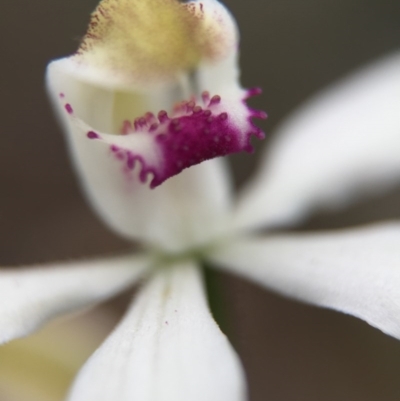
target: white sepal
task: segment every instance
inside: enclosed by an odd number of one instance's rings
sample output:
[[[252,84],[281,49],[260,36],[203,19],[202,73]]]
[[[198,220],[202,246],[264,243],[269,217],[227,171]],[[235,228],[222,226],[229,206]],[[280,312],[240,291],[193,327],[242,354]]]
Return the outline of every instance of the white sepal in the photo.
[[[360,195],[379,193],[400,182],[400,53],[396,53],[354,74],[313,98],[282,123],[276,133],[276,140],[265,155],[260,170],[255,178],[245,189],[238,205],[236,220],[236,226],[243,229],[255,229],[268,226],[293,224],[303,219],[316,207],[334,207],[341,206]]]
[[[342,231],[313,234],[291,234],[258,238],[246,237],[230,243],[218,250],[209,258],[219,267],[236,273],[281,294],[309,303],[337,310],[360,318],[389,335],[400,338],[400,223],[389,223]]]
[[[246,399],[244,375],[239,360],[226,338],[221,332],[209,312],[199,269],[190,262],[159,270],[141,291],[125,318],[111,335],[89,360],[80,373],[67,400],[72,401],[217,401],[223,400],[242,401]]]
[[[53,264],[43,267],[24,269],[0,269],[0,343],[29,334],[51,319],[59,315],[89,306],[108,298],[130,286],[141,276],[150,263],[147,257],[129,255],[125,256],[78,262]]]

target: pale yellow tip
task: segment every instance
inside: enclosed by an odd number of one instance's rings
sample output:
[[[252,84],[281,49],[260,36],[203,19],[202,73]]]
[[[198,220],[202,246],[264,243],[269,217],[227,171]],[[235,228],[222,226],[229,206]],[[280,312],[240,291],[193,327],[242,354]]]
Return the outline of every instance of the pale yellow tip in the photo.
[[[84,64],[99,70],[105,69],[114,76],[128,82],[147,80],[164,80],[195,68],[203,59],[216,60],[224,57],[236,44],[236,39],[234,23],[227,11],[215,0],[210,0],[182,3],[176,0],[102,0],[92,15],[88,30],[77,53],[77,58]]]

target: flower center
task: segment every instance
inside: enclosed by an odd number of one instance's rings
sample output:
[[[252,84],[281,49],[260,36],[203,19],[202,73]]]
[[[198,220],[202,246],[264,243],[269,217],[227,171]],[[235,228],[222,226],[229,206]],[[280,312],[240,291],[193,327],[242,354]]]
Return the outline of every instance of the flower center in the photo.
[[[195,260],[201,262],[204,260],[205,256],[209,254],[213,249],[218,247],[222,243],[227,239],[223,237],[219,239],[214,239],[214,241],[197,247],[189,248],[180,252],[173,253],[162,250],[156,249],[150,249],[149,252],[154,255],[155,263],[155,267],[159,267],[163,268],[176,265],[176,263],[188,260]]]

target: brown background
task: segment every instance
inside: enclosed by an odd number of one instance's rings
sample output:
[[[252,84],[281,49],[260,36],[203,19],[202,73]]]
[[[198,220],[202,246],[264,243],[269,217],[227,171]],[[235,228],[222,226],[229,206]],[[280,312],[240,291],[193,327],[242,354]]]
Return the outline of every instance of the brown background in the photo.
[[[2,3],[0,19],[1,78],[0,117],[0,264],[5,265],[28,264],[81,257],[125,249],[128,245],[109,232],[97,219],[86,204],[78,188],[66,155],[63,139],[50,111],[43,89],[43,74],[46,63],[51,59],[74,51],[97,0],[14,0]],[[234,333],[234,342],[248,373],[252,401],[400,401],[400,343],[352,318],[288,301],[241,280],[227,275],[220,275]],[[290,110],[315,91],[358,66],[390,51],[400,47],[400,0],[225,0],[239,21],[242,34],[242,59],[243,83],[247,86],[263,86],[265,95],[256,101],[257,106],[268,110],[271,118],[263,125],[268,133]],[[400,189],[391,194],[360,203],[339,214],[314,216],[304,229],[317,229],[338,227],[400,216]],[[252,171],[256,158],[244,155],[232,157],[238,184]]]

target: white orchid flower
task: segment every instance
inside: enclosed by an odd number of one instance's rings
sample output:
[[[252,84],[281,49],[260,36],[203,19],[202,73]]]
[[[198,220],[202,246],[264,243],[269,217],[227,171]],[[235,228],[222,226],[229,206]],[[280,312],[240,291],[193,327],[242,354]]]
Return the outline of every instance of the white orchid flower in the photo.
[[[237,356],[213,319],[208,308],[200,270],[203,261],[234,272],[285,295],[359,317],[388,334],[400,338],[400,223],[392,222],[323,234],[272,234],[273,227],[298,223],[315,207],[342,205],[364,191],[381,191],[400,181],[400,54],[396,54],[360,72],[312,100],[278,128],[279,133],[257,176],[234,202],[228,172],[221,156],[241,150],[250,150],[249,138],[252,133],[262,136],[250,120],[264,115],[248,108],[243,100],[257,91],[245,91],[239,87],[237,64],[237,31],[231,15],[215,0],[179,3],[174,0],[103,0],[93,15],[88,32],[77,55],[50,63],[47,74],[48,88],[66,134],[77,171],[90,201],[106,223],[122,236],[142,243],[142,252],[96,260],[19,270],[3,270],[0,274],[0,342],[27,335],[57,315],[95,304],[140,281],[144,282],[126,317],[84,366],[69,395],[68,401],[242,401],[246,399],[245,377]],[[259,228],[270,229],[268,234],[259,234]]]

